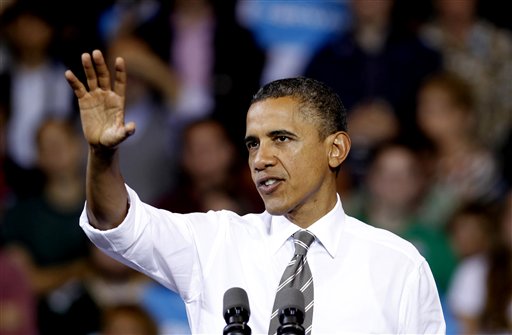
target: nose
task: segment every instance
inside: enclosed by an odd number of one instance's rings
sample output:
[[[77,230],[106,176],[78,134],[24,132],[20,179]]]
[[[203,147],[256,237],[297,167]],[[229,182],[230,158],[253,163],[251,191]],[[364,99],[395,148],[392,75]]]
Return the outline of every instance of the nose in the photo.
[[[252,164],[253,168],[257,171],[261,171],[268,167],[275,165],[276,161],[275,153],[269,145],[265,143],[261,142],[258,148],[254,154],[250,159],[252,159]]]

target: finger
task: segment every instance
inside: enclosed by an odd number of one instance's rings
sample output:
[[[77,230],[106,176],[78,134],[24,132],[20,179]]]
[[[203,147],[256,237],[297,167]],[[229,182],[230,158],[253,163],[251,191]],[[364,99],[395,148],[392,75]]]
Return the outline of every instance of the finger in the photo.
[[[123,97],[125,96],[126,86],[126,81],[127,79],[125,63],[123,58],[119,57],[117,59],[116,57],[115,68],[115,77],[114,90],[116,94]]]
[[[127,137],[132,135],[135,132],[136,126],[134,122],[130,122],[125,125],[125,132]]]
[[[78,99],[82,98],[87,92],[86,88],[85,87],[82,83],[74,74],[71,70],[67,70],[64,75],[67,81],[73,90],[75,95]]]
[[[91,55],[87,53],[83,53],[81,59],[82,57],[82,63],[86,77],[89,90],[95,90],[97,87],[97,79],[96,72],[92,63],[91,56]]]
[[[98,83],[100,88],[106,90],[110,90],[111,86],[110,78],[110,74],[108,68],[106,64],[103,56],[100,50],[94,50],[92,54],[96,70],[96,72],[98,76]]]
[[[124,127],[121,127],[116,130],[119,137],[117,143],[120,143],[124,141],[129,137],[134,134],[135,130],[135,124],[134,122],[130,122],[126,124],[125,123]]]

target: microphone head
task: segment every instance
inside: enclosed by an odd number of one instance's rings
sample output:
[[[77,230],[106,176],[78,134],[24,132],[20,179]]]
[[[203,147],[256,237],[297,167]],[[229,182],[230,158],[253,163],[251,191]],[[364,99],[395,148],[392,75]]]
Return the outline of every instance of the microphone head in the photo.
[[[238,287],[234,287],[229,289],[224,293],[223,304],[225,310],[235,307],[241,307],[249,311],[249,303],[247,294],[245,290]]]
[[[291,287],[283,288],[279,293],[280,297],[278,298],[281,303],[280,311],[282,310],[294,308],[293,309],[299,310],[304,314],[305,306],[305,302],[303,293],[299,289]]]
[[[243,289],[238,287],[234,287],[229,289],[224,293],[223,303],[224,319],[229,323],[231,318],[238,316],[242,318],[244,322],[248,321],[250,315],[250,311],[248,297],[246,291]]]
[[[305,301],[303,293],[299,289],[290,287],[291,288],[285,288],[279,292],[279,297],[275,298],[282,302],[278,312],[279,321],[281,325],[278,330],[278,334],[285,332],[282,327],[291,327],[295,329],[303,330],[302,325],[304,321],[305,313]],[[302,331],[298,333],[303,333]]]

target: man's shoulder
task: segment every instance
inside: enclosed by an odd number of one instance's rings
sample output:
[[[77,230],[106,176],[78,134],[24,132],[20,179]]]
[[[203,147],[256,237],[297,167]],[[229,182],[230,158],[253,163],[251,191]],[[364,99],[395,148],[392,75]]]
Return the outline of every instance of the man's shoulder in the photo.
[[[203,213],[190,213],[185,215],[190,217],[197,216],[204,216],[212,220],[220,222],[228,229],[232,229],[236,230],[241,229],[246,231],[249,230],[268,230],[269,227],[272,221],[272,216],[267,212],[241,214],[230,210],[217,210],[215,211],[210,211]]]
[[[231,210],[217,210],[213,211],[209,211],[203,214],[207,215],[218,216],[225,218],[223,219],[237,222],[244,223],[244,224],[258,222],[256,223],[266,222],[270,222],[272,219],[272,215],[265,211],[261,212],[254,212],[241,214]]]
[[[376,227],[362,221],[349,215],[346,215],[345,226],[345,231],[354,242],[364,244],[378,252],[386,251],[400,254],[415,261],[419,260],[423,258],[415,246],[407,240],[388,230]]]

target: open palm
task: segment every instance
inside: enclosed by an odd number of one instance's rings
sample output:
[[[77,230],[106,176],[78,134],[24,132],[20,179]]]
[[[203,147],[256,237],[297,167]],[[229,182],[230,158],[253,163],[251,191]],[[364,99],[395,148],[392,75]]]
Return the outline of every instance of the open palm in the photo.
[[[113,88],[111,83],[110,74],[102,54],[99,50],[94,50],[92,55],[85,53],[82,56],[82,63],[86,77],[89,90],[84,85],[69,69],[65,74],[67,80],[74,92],[78,100],[83,131],[87,142],[91,145],[100,147],[113,148],[123,141],[135,131],[135,124],[132,122],[125,125],[124,118],[124,114],[126,79],[126,72],[124,62],[122,58],[117,58],[115,66],[115,77]]]

